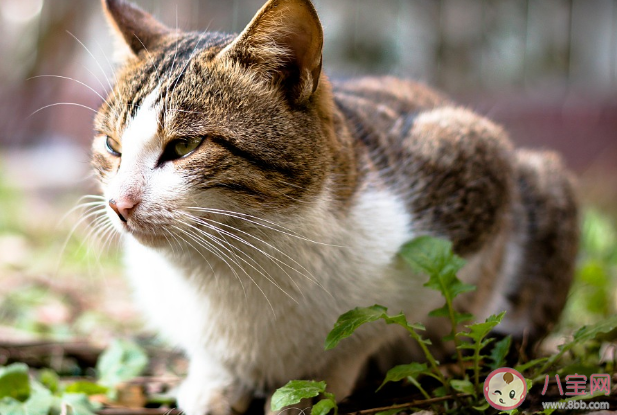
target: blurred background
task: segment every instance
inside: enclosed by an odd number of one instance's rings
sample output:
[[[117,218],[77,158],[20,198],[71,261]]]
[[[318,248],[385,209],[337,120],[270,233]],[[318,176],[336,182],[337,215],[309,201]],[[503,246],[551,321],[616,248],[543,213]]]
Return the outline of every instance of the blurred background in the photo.
[[[580,179],[581,197],[585,204],[584,243],[577,281],[565,323],[575,326],[615,312],[617,185],[617,0],[315,0],[325,31],[324,67],[330,77],[369,74],[389,74],[416,79],[436,87],[470,108],[504,125],[517,145],[557,150]],[[113,80],[113,41],[97,0],[0,0],[0,340],[87,337],[102,342],[114,335],[130,332],[139,324],[121,275],[116,242],[108,234],[94,235],[76,213],[64,217],[81,195],[96,192],[89,169],[89,151],[94,113]],[[138,0],[139,4],[168,25],[189,30],[240,32],[265,0]]]

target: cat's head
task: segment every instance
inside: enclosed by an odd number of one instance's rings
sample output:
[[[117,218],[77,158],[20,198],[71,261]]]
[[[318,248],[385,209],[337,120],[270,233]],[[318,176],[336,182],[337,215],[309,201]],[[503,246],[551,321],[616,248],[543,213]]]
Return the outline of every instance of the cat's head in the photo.
[[[234,217],[222,211],[238,212],[263,218],[288,215],[315,201],[324,190],[336,156],[329,86],[321,71],[323,34],[315,9],[309,0],[269,0],[239,36],[216,33],[187,33],[170,29],[139,8],[122,0],[102,0],[110,24],[127,52],[125,65],[116,76],[117,82],[96,117],[93,147],[93,165],[99,177],[108,207],[107,212],[117,229],[132,234],[143,243],[154,245],[163,243],[174,227],[202,226],[189,216],[223,219]]]

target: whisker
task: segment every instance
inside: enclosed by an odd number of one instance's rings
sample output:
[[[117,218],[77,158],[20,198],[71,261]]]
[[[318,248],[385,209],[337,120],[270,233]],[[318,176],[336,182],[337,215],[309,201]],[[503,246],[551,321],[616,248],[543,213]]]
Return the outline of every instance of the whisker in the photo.
[[[198,238],[189,231],[173,225],[174,228],[181,232],[185,235],[190,238],[207,251],[214,255],[226,264],[240,283],[246,298],[247,294],[244,285],[240,277],[235,269],[231,266],[227,260],[223,257],[224,255],[220,250],[202,238]],[[194,246],[190,242],[183,238],[183,240],[187,243],[209,263],[203,254]],[[241,269],[244,269],[238,265],[235,262],[233,263]],[[254,280],[247,274],[248,277],[256,284]]]
[[[96,210],[85,215],[80,218],[73,226],[63,244],[60,253],[56,267],[55,273],[56,275],[59,271],[63,256],[67,246],[70,239],[73,235],[78,226],[90,217],[104,213],[106,209],[102,209]]]
[[[85,87],[91,91],[104,101],[105,101],[105,99],[100,93],[90,86],[85,83],[74,78],[65,76],[57,75],[39,75],[28,78],[26,79],[30,80],[42,78],[54,78],[73,81]]]
[[[255,217],[255,216],[243,213],[231,211],[212,208],[196,207],[187,207],[187,209],[209,213],[221,214],[221,215],[233,217],[269,229],[273,230],[292,237],[316,244],[327,246],[343,248],[343,246],[325,243],[312,240],[298,234],[294,231],[266,219]],[[264,225],[264,224],[256,221],[263,221],[273,226]],[[272,226],[279,227],[284,230],[278,229]]]
[[[111,83],[107,75],[98,61],[92,53],[74,34],[67,30],[67,33],[77,41],[86,51],[94,60],[101,72],[104,76],[109,86],[110,90],[114,89],[113,88]]]
[[[256,236],[227,224],[212,219],[202,218],[197,218],[193,217],[194,221],[196,218],[201,224],[207,225],[201,221],[212,222],[248,236],[266,245],[294,263],[308,274],[306,274],[301,271],[268,253],[254,246],[242,238],[236,239],[246,245],[255,249],[277,264],[280,267],[279,263],[292,270],[328,292],[309,270],[293,258],[275,246],[261,239]],[[283,270],[287,275],[291,278],[289,274]]]
[[[236,256],[236,257],[254,270],[261,275],[287,296],[293,301],[297,303],[297,300],[286,291],[269,275],[259,270],[254,266],[243,258]],[[231,253],[230,249],[225,247],[220,244],[220,238],[218,238],[213,235],[207,233],[194,226],[180,220],[179,222],[193,229],[198,232],[202,235],[214,241],[219,240],[219,245],[227,251]],[[232,245],[229,246],[231,247],[248,256],[248,255],[238,248]],[[241,267],[244,273],[248,275],[248,273]]]
[[[279,263],[304,276],[311,281],[319,285],[317,282],[296,269],[257,247],[240,237],[210,224],[204,222],[199,218],[194,217],[181,212],[183,214],[196,222],[213,230],[220,234],[220,232],[256,250],[270,260],[289,277],[298,290],[304,296],[298,284],[285,269],[283,269]],[[228,225],[224,225],[235,230],[237,229]],[[273,246],[264,241],[263,242],[271,247]],[[281,253],[283,252],[274,247],[273,248]],[[233,247],[243,252],[241,248]],[[295,262],[290,256],[288,258]],[[253,236],[247,233],[246,233],[248,236]],[[261,239],[254,237],[259,240]],[[219,223],[221,222],[213,221]]]
[[[108,65],[108,67],[116,84],[118,83],[118,79],[116,73],[113,66],[107,56],[104,49],[102,47],[99,42],[95,40],[95,43],[99,49],[102,53]]]
[[[71,214],[77,210],[81,208],[87,207],[91,207],[95,206],[104,207],[105,205],[103,201],[94,201],[96,202],[91,202],[83,203],[76,205],[63,215],[58,224],[59,225],[63,223],[68,217]]]
[[[107,89],[105,86],[96,74],[85,65],[82,65],[83,69],[85,69],[98,83],[101,87],[101,90],[104,91]]]
[[[97,112],[96,110],[86,105],[70,102],[60,102],[58,103],[50,104],[42,107],[30,114],[27,118],[29,118],[41,111],[48,108],[63,105],[80,107],[81,108],[87,109],[91,111],[96,114]]]

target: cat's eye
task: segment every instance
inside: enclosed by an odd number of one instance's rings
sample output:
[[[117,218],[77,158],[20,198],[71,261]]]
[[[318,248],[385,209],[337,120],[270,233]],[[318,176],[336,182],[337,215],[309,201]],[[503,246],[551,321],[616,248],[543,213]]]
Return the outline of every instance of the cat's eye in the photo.
[[[203,141],[203,137],[195,137],[193,138],[189,138],[175,139],[168,143],[164,150],[160,160],[161,163],[167,161],[178,159],[187,156],[196,150]]]
[[[107,151],[113,155],[118,157],[121,156],[122,151],[122,147],[121,146],[117,141],[112,138],[108,136],[106,138],[106,147]]]

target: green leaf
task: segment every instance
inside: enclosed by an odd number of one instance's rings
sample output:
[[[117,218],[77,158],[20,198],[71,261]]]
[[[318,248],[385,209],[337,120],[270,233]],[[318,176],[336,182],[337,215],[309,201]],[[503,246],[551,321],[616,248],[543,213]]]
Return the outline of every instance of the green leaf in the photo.
[[[329,350],[333,348],[342,340],[350,336],[354,333],[354,331],[362,325],[380,319],[386,313],[387,309],[383,306],[376,305],[364,308],[356,308],[343,314],[339,317],[332,330],[328,335],[325,342],[325,349]]]
[[[500,323],[505,315],[505,311],[497,315],[492,315],[487,318],[484,323],[478,323],[466,326],[470,330],[467,332],[457,333],[463,336],[469,337],[476,342],[480,342],[489,334],[492,329]]]
[[[417,329],[422,331],[426,330],[425,326],[419,323],[410,324],[406,319],[405,315],[401,313],[397,315],[393,316],[389,316],[384,311],[382,317],[387,324],[396,324],[405,328],[410,332],[415,332]]]
[[[451,379],[453,380],[450,380],[450,384],[454,390],[464,393],[469,394],[473,394],[476,392],[475,391],[473,383],[466,379],[464,380]]]
[[[444,397],[448,395],[448,390],[444,387],[446,386],[439,386],[433,390],[433,393],[435,397]]]
[[[303,399],[312,398],[317,396],[321,393],[325,393],[326,384],[323,382],[296,380],[292,380],[282,387],[276,390],[272,397],[271,404],[271,411],[281,411],[284,407],[297,404]]]
[[[539,365],[546,362],[549,359],[545,357],[542,358],[534,359],[523,364],[515,366],[514,369],[521,373],[522,373],[531,368]]]
[[[509,352],[511,344],[511,336],[507,336],[496,343],[493,348],[489,357],[492,363],[489,366],[491,370],[495,370],[504,366],[506,362],[505,360]]]
[[[393,316],[389,316],[385,307],[378,305],[374,305],[370,307],[359,307],[345,313],[339,317],[333,328],[328,335],[325,342],[325,349],[329,350],[335,347],[342,340],[350,336],[362,325],[367,323],[376,321],[382,319],[388,324],[397,324],[405,328],[409,331],[420,330],[425,330],[424,326],[418,323],[409,325],[403,313]]]
[[[31,390],[28,372],[28,366],[22,363],[15,363],[5,367],[0,368],[0,398],[8,397],[24,403],[28,398],[30,396]]]
[[[450,241],[428,236],[421,236],[405,244],[400,250],[400,254],[415,270],[429,275],[438,274],[444,272],[456,273],[463,267],[465,261],[452,253],[452,245]]]
[[[607,333],[617,328],[617,315],[613,315],[615,316],[608,317],[597,323],[589,326],[584,326],[577,331],[574,335],[573,341],[570,343],[578,343],[594,339],[597,335],[603,333]]]
[[[384,380],[377,390],[378,392],[387,382],[397,382],[406,378],[411,377],[415,379],[421,374],[429,373],[427,365],[423,363],[422,364],[413,362],[415,363],[403,365],[399,365],[394,367],[388,371]]]
[[[50,391],[39,385],[40,386],[31,389],[29,398],[26,401],[22,402],[12,397],[5,397],[0,400],[0,414],[5,415],[48,415],[53,403],[53,397]]]
[[[58,391],[59,387],[59,378],[58,374],[54,371],[50,369],[43,369],[39,371],[38,379],[40,383],[54,394]]]
[[[477,406],[473,406],[473,410],[474,409],[480,412],[485,412],[489,407],[490,406],[488,402],[485,402],[484,404]]]
[[[423,286],[439,291],[449,301],[453,299],[458,295],[462,293],[475,290],[475,286],[462,283],[455,275],[464,265],[466,261],[459,257],[452,252],[452,245],[450,241],[427,236],[423,236],[415,239],[403,246],[400,252],[401,256],[411,265],[414,270],[427,274],[430,280]]]
[[[86,381],[77,381],[67,386],[64,393],[80,394],[91,395],[95,395],[104,394],[108,392],[108,388],[98,384],[92,382]]]
[[[144,350],[135,343],[123,340],[115,340],[111,345],[100,357],[96,367],[98,374],[100,384],[112,388],[123,382],[130,380],[140,375],[146,367],[148,362],[148,358]]]
[[[311,411],[311,415],[327,415],[332,409],[336,409],[338,407],[337,406],[336,402],[332,399],[322,399],[313,406]]]

